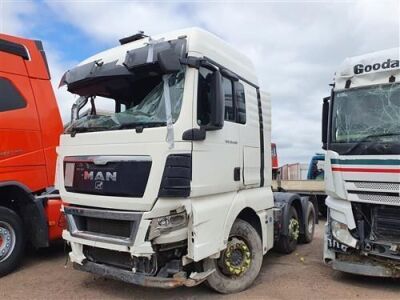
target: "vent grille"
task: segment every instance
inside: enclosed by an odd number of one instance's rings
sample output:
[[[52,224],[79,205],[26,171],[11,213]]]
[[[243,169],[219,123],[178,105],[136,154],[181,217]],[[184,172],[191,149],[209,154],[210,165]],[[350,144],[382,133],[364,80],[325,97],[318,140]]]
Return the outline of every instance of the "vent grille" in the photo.
[[[400,207],[378,207],[373,209],[373,231],[375,236],[379,239],[387,239],[391,240],[394,239],[398,240],[400,237]]]
[[[361,201],[368,201],[385,204],[390,204],[395,205],[400,204],[400,197],[398,196],[387,195],[381,194],[383,195],[375,194],[370,194],[358,193],[360,194],[356,194]]]
[[[133,223],[129,221],[115,220],[106,219],[92,218],[85,218],[86,226],[85,230],[89,232],[104,234],[114,236],[118,236],[128,238],[130,237]]]
[[[395,205],[400,205],[400,182],[383,182],[361,181],[346,181],[345,184],[350,200],[354,201],[374,203],[380,204]]]
[[[354,182],[349,181],[349,183],[353,183],[356,188],[363,189],[383,190],[398,191],[400,191],[400,183],[396,183],[376,182],[370,182],[366,181]]]

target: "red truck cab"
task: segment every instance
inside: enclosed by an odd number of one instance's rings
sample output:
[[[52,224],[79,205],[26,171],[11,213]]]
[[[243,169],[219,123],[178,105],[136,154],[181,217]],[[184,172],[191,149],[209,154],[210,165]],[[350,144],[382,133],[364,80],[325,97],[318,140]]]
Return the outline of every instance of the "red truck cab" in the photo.
[[[50,240],[60,238],[62,229],[58,225],[61,201],[55,196],[47,193],[54,184],[56,160],[56,153],[55,149],[59,141],[59,137],[63,130],[62,122],[50,80],[50,75],[44,50],[40,41],[31,40],[0,34],[0,210],[0,277],[12,271],[20,263],[25,247],[25,243],[29,242],[36,248],[48,246]]]

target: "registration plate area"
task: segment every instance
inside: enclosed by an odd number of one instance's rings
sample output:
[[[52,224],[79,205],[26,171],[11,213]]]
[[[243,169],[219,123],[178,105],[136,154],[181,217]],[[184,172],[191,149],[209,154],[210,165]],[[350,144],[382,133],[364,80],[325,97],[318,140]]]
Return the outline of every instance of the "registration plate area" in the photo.
[[[137,160],[121,160],[113,161],[111,157],[109,159],[98,164],[95,163],[95,158],[92,157],[86,161],[81,159],[67,158],[64,162],[64,186],[67,192],[88,194],[92,194],[125,197],[143,197],[146,187],[152,164],[150,158]]]

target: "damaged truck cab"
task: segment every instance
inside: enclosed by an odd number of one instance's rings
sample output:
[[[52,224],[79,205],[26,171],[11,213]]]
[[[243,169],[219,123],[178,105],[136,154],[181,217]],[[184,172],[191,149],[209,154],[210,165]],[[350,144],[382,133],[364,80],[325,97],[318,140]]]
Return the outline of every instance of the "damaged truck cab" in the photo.
[[[325,165],[325,181],[327,196],[328,217],[325,232],[324,261],[332,265],[334,269],[346,272],[373,276],[400,277],[400,97],[400,88],[399,49],[396,48],[346,59],[336,74],[331,96],[324,99],[323,112],[323,139],[324,147],[327,151]]]
[[[270,128],[270,101],[267,94],[260,91],[252,62],[214,35],[198,29],[187,29],[151,38],[141,33],[121,40],[121,45],[91,57],[64,75],[61,84],[66,85],[69,91],[79,96],[72,110],[72,121],[61,138],[58,154],[57,184],[63,200],[68,227],[62,235],[70,244],[72,249],[69,256],[75,268],[140,285],[168,288],[183,285],[190,286],[198,284],[207,279],[210,286],[221,293],[241,291],[249,286],[257,276],[261,267],[263,254],[272,248],[276,238],[286,253],[294,250],[299,236],[307,236],[306,241],[311,241],[313,231],[309,233],[305,228],[314,228],[305,225],[309,203],[296,195],[279,195],[279,208],[274,208],[274,197],[271,189]],[[95,108],[100,104],[109,103],[110,111],[101,113]],[[81,117],[80,110],[90,102],[90,111]],[[282,234],[274,235],[274,230]]]

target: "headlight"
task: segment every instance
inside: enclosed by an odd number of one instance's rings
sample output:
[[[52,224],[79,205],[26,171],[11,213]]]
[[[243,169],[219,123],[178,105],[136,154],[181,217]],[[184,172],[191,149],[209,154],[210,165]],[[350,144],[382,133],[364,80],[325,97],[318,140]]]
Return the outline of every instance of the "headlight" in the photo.
[[[187,226],[188,218],[186,212],[182,212],[176,214],[160,217],[152,219],[150,227],[150,231],[149,238],[151,240],[156,237],[160,236],[163,233],[165,233],[182,228]]]
[[[187,221],[187,216],[185,211],[181,213],[167,216],[156,218],[156,228],[160,230],[162,231],[160,232],[171,230],[169,229],[174,229],[178,228],[183,227],[186,225]]]
[[[347,225],[334,220],[331,221],[331,226],[332,234],[334,238],[350,247],[355,248],[357,247],[358,240],[353,237],[349,231]]]

